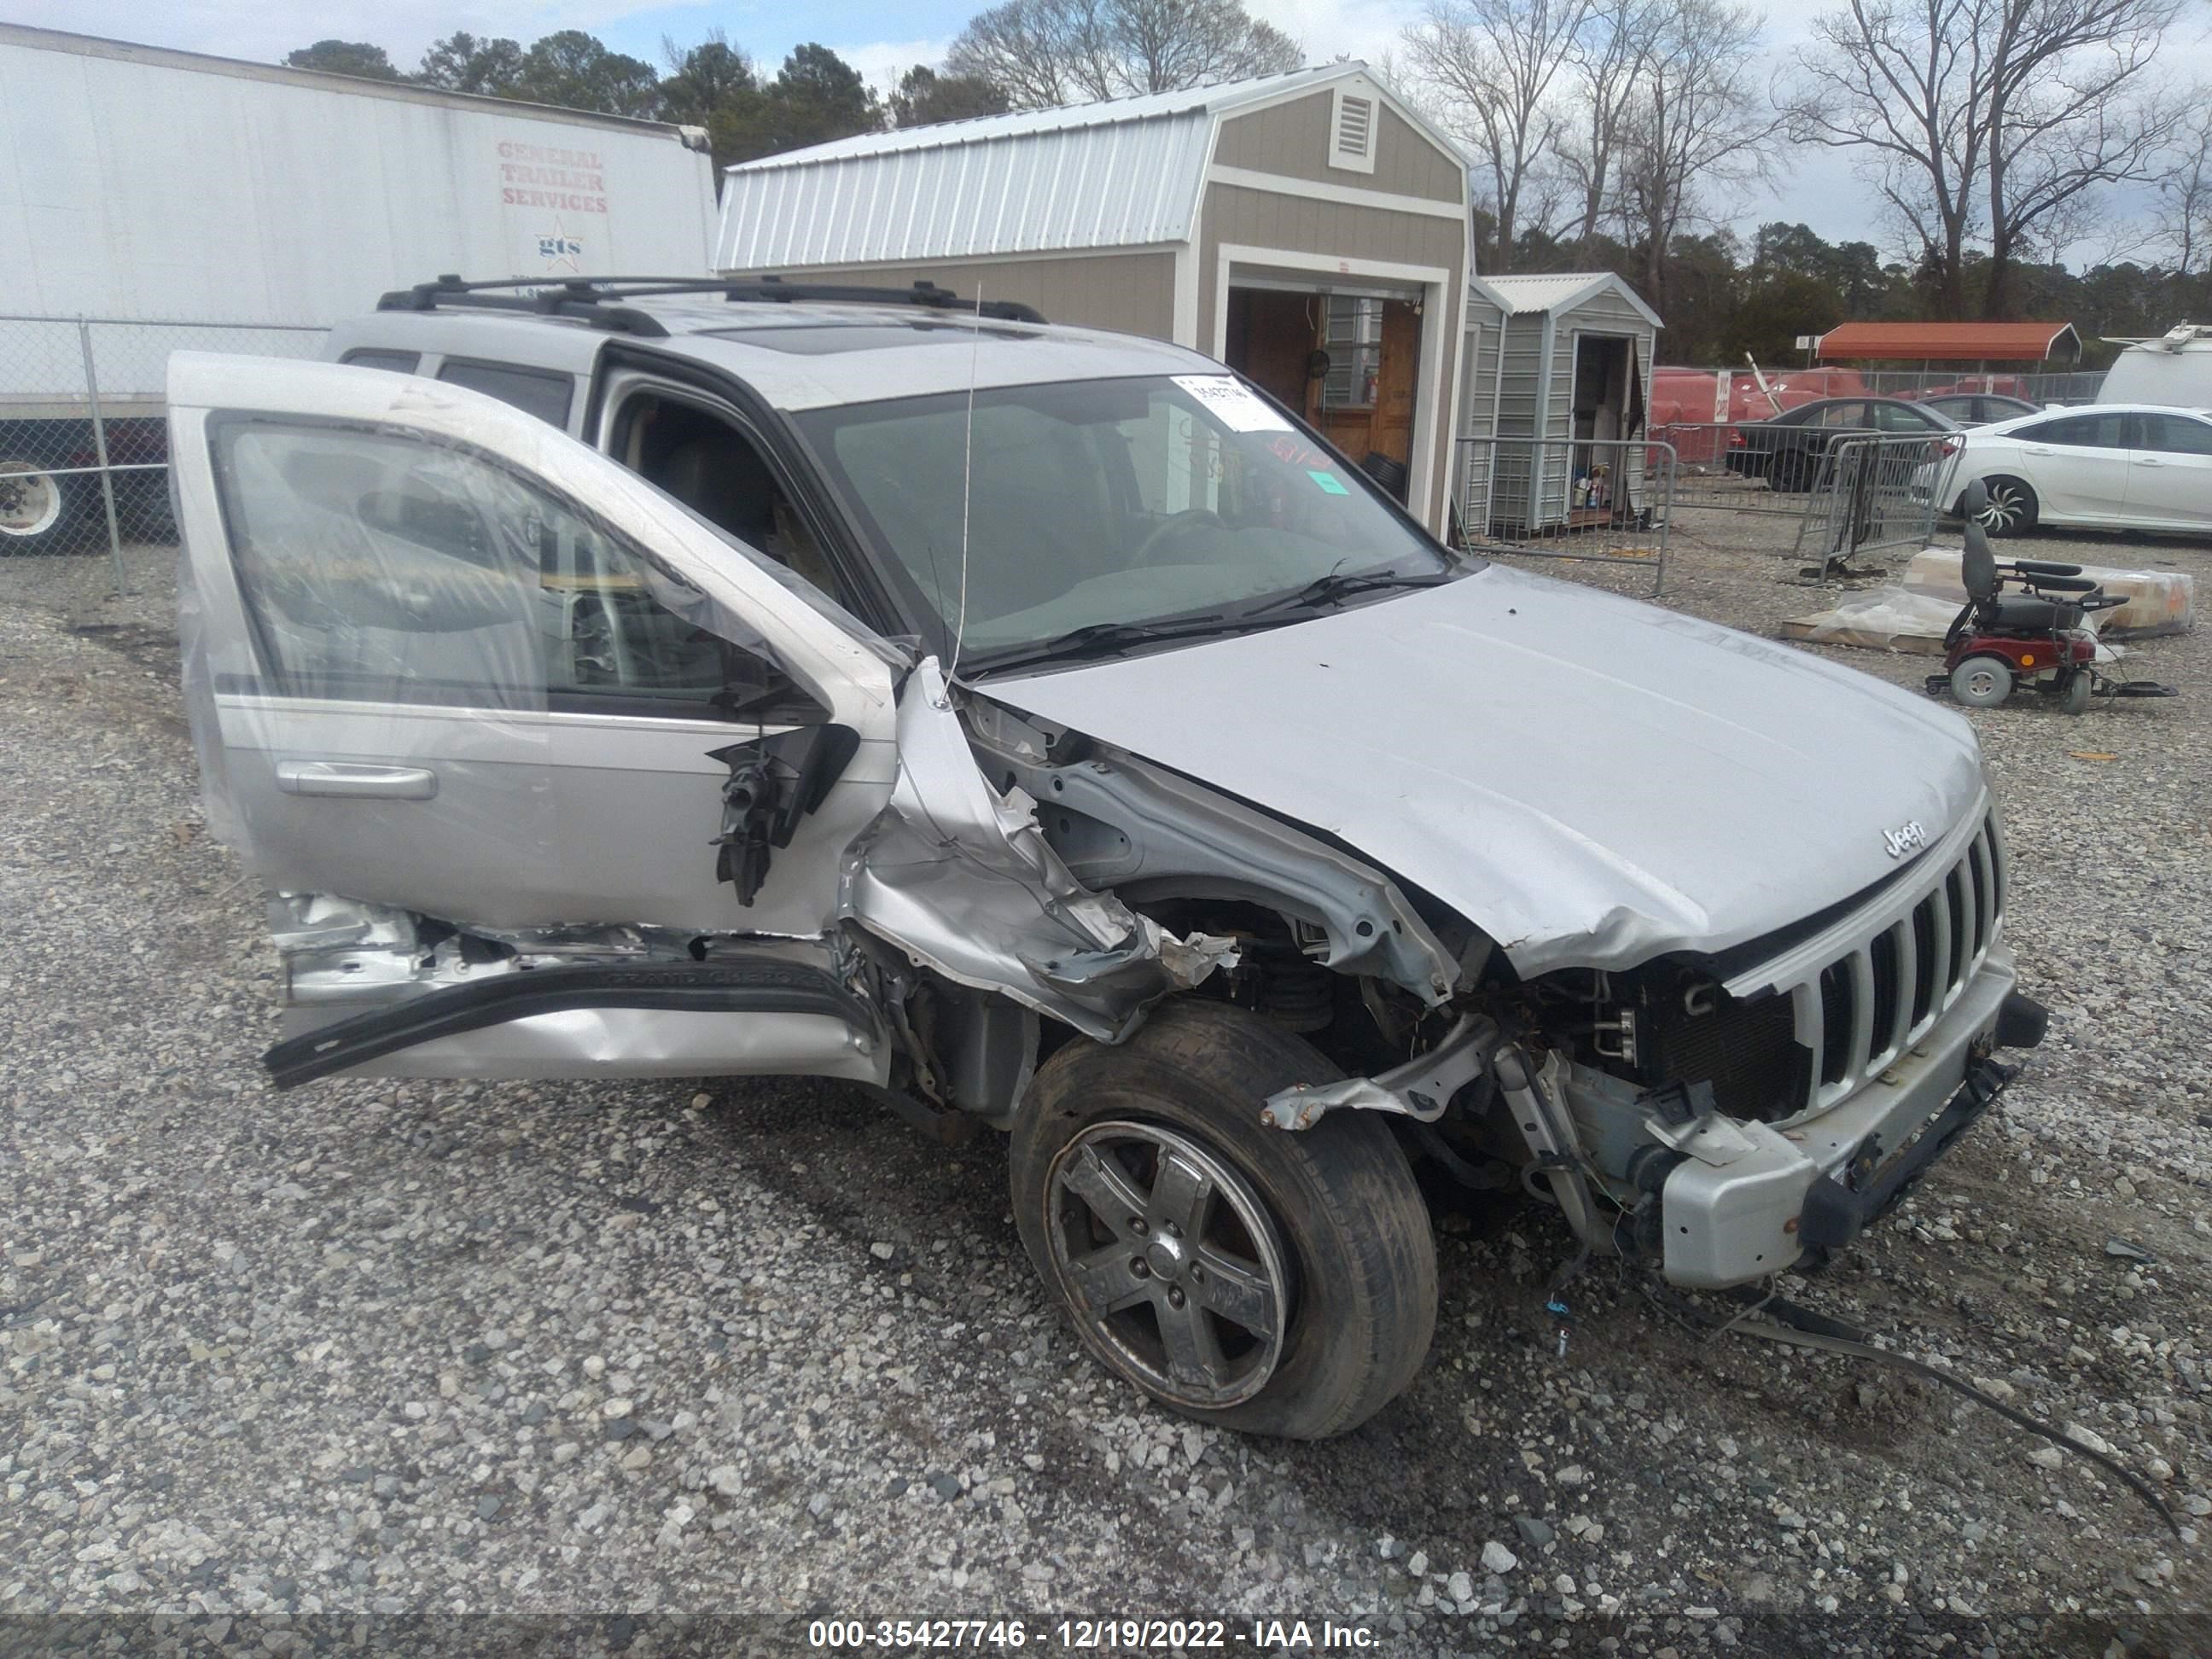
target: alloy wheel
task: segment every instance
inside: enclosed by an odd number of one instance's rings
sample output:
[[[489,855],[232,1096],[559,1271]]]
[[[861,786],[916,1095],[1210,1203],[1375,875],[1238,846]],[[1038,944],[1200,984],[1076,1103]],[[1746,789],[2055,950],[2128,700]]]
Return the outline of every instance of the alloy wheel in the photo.
[[[2021,527],[2026,518],[2026,502],[2020,492],[2012,486],[2001,483],[1990,488],[1988,503],[1978,520],[1984,528],[1994,532],[2004,533]]]
[[[1199,1142],[1157,1124],[1109,1120],[1089,1127],[1063,1147],[1050,1170],[1047,1234],[1053,1267],[1095,1350],[1132,1381],[1179,1407],[1218,1410],[1249,1400],[1267,1385],[1281,1357],[1291,1309],[1286,1257],[1275,1224],[1252,1187],[1224,1158]]]

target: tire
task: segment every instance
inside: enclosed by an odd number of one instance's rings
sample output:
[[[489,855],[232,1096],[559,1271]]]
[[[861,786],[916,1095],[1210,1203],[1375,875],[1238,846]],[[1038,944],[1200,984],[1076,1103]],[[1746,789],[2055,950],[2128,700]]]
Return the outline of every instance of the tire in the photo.
[[[2089,708],[2094,693],[2094,680],[2087,669],[2075,669],[2068,673],[2065,684],[2060,694],[2060,706],[2063,712],[2070,715],[2081,715]]]
[[[63,552],[75,545],[82,532],[76,509],[77,477],[57,477],[30,459],[0,455],[0,557]]]
[[[1978,708],[1995,708],[2006,701],[2013,689],[2013,669],[2000,657],[1984,653],[1967,657],[1951,672],[1950,682],[1954,697],[1963,705]]]
[[[1988,503],[1978,520],[1992,538],[2025,534],[2035,526],[2039,508],[2033,489],[2022,480],[2007,476],[1996,476],[1983,480],[1989,495]]]
[[[1299,1133],[1261,1126],[1257,1111],[1264,1097],[1296,1083],[1330,1079],[1335,1069],[1302,1041],[1243,1011],[1192,1000],[1161,1007],[1133,1038],[1116,1047],[1073,1042],[1040,1068],[1017,1115],[1009,1158],[1014,1214],[1027,1252],[1092,1355],[1111,1372],[1182,1414],[1242,1431],[1300,1439],[1328,1438],[1355,1429],[1403,1390],[1424,1362],[1437,1319],[1437,1256],[1427,1214],[1410,1166],[1385,1123],[1364,1109],[1339,1109]],[[1206,1361],[1178,1372],[1170,1357],[1171,1320],[1182,1352]]]
[[[1809,458],[1802,451],[1784,451],[1775,457],[1770,469],[1770,489],[1778,493],[1804,493],[1808,488],[1808,477],[1811,465]]]

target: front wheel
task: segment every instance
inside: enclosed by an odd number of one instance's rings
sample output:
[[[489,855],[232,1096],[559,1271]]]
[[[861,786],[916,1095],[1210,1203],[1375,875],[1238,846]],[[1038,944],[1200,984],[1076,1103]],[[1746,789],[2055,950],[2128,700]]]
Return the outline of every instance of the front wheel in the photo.
[[[2090,706],[2094,689],[2093,677],[2087,669],[2076,668],[2069,672],[2060,695],[2060,705],[2063,712],[2071,716],[2085,714]]]
[[[1993,708],[2005,702],[2013,689],[2013,674],[2009,665],[1996,655],[1978,654],[1966,658],[1952,672],[1950,684],[1954,696],[1964,705],[1978,708]]]
[[[1302,1041],[1243,1011],[1196,1000],[1164,1006],[1125,1044],[1071,1043],[1040,1069],[1016,1119],[1010,1158],[1013,1212],[1027,1250],[1091,1353],[1115,1374],[1182,1414],[1246,1431],[1310,1440],[1353,1430],[1402,1391],[1420,1367],[1433,1333],[1437,1294],[1435,1246],[1413,1174],[1385,1123],[1364,1110],[1340,1109],[1299,1133],[1262,1126],[1258,1111],[1267,1095],[1334,1074],[1327,1061]]]

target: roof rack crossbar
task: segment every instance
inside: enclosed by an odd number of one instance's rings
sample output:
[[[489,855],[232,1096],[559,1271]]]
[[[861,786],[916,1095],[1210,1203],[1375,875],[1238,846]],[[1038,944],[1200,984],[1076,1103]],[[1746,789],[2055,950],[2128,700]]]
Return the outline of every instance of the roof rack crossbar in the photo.
[[[442,305],[575,317],[599,327],[653,337],[665,337],[668,331],[651,315],[613,301],[688,294],[719,294],[730,302],[903,304],[954,313],[968,313],[998,321],[1042,324],[1046,319],[1032,307],[1012,301],[966,301],[951,289],[920,279],[906,289],[787,280],[775,275],[736,279],[668,276],[580,277],[552,282],[528,277],[465,282],[455,274],[383,295],[379,310],[434,311]]]

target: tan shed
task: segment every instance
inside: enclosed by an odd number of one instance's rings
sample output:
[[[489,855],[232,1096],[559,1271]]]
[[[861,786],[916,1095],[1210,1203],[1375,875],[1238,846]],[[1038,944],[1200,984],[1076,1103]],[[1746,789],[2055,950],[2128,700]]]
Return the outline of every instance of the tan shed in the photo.
[[[1306,416],[1436,530],[1443,530],[1469,269],[1465,165],[1449,143],[1355,62],[1164,94],[867,135],[730,167],[725,185],[716,264],[720,270],[897,283],[927,279],[972,296],[1030,303],[1051,320],[1135,332],[1190,346],[1229,363]]]

